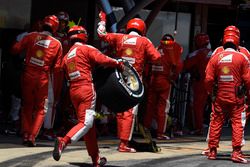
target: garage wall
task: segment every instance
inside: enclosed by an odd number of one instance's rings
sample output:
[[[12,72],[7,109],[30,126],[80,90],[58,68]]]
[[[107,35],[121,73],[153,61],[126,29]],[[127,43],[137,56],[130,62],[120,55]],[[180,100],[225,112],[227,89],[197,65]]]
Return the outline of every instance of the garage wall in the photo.
[[[70,17],[70,20],[74,20],[76,23],[81,17],[81,22],[82,24],[86,23],[88,11],[88,7],[89,1],[81,0],[75,0],[71,1],[67,0],[32,0],[32,4],[31,17],[32,22],[38,19],[40,19],[48,15],[52,14],[56,14],[57,12],[64,11],[68,13]]]
[[[8,28],[23,29],[24,25],[30,23],[31,2],[31,0],[0,0],[0,28]]]
[[[151,27],[149,29],[147,34],[148,36],[156,46],[160,44],[160,40],[164,34],[168,33],[172,35],[175,37],[176,41],[181,44],[184,50],[183,51],[183,56],[181,57],[185,57],[188,54],[189,50],[189,45],[191,21],[191,14],[187,13],[178,13],[177,26],[177,34],[174,36],[174,32],[175,28],[176,14],[175,12],[167,12],[163,11],[158,14],[156,18],[152,23]],[[143,11],[143,16],[147,16],[149,13],[149,11]]]
[[[161,11],[154,20],[151,25],[147,32],[147,37],[153,42],[155,46],[158,46],[163,35],[167,33],[174,35],[175,24],[176,18],[176,14],[175,12],[171,12]],[[191,14],[189,13],[178,13],[177,26],[177,33],[175,37],[176,41],[181,44],[184,49],[183,52],[183,59],[189,52],[189,41],[190,37],[191,19]],[[116,16],[118,21],[124,16],[124,12],[123,12],[122,8],[114,8],[113,10]],[[148,15],[150,11],[148,10],[140,10],[142,11],[138,14],[145,20]]]
[[[32,24],[36,20],[44,18],[46,15],[55,14],[61,11],[64,11],[68,13],[70,18],[70,21],[74,21],[77,24],[80,19],[80,24],[78,25],[84,26],[87,30],[89,34],[89,42],[93,43],[92,42],[94,30],[95,10],[96,1],[94,0],[71,0],[73,1],[65,0],[32,0],[31,20]]]

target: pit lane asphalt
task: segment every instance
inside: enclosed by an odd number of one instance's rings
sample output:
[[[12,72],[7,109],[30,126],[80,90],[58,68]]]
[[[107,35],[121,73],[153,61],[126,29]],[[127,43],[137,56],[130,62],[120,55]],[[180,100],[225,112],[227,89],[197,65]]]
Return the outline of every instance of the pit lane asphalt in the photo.
[[[168,141],[156,141],[161,148],[161,152],[157,153],[144,152],[130,153],[121,153],[116,150],[119,141],[115,138],[100,138],[98,139],[101,155],[105,156],[108,160],[107,167],[123,167],[127,166],[146,167],[152,166],[157,167],[197,167],[212,166],[233,167],[238,166],[242,167],[249,166],[250,164],[238,164],[234,163],[230,160],[231,148],[231,136],[223,135],[218,154],[218,160],[209,160],[204,156],[200,155],[202,150],[207,147],[207,143],[205,141],[205,135],[203,136],[187,136],[177,137]],[[21,145],[21,137],[10,136],[0,135],[0,167],[53,167],[90,167],[91,161],[87,153],[85,145],[82,140],[76,143],[68,146],[63,153],[60,161],[54,161],[52,157],[52,153],[54,142],[41,140],[37,142],[37,147],[25,147]],[[248,127],[246,134],[246,140],[247,142],[243,149],[244,152],[248,160],[250,160],[250,132]]]

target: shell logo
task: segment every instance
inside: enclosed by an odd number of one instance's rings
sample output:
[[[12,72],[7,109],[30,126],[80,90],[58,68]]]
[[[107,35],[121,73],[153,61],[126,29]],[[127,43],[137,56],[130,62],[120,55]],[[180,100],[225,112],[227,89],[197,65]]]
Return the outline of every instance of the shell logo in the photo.
[[[74,62],[70,62],[68,65],[69,72],[70,71],[74,71],[75,69],[75,63]]]
[[[37,50],[36,53],[36,57],[41,58],[42,58],[44,54],[43,51],[39,50]]]
[[[230,71],[229,67],[225,66],[222,68],[223,75],[224,74],[228,74]]]
[[[125,50],[125,54],[129,56],[133,53],[132,49],[128,48]]]

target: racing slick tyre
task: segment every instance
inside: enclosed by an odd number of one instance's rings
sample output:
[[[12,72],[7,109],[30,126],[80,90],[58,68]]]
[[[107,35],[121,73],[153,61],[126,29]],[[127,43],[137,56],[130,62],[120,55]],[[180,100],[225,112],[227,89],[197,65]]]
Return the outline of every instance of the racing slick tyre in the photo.
[[[97,95],[101,102],[103,104],[107,107],[113,112],[117,113],[118,112],[123,112],[133,107],[142,101],[144,93],[144,87],[140,78],[136,70],[127,62],[123,64],[125,67],[122,73],[118,70],[114,68],[108,68],[98,67],[95,72],[94,79],[95,86],[97,94]]]

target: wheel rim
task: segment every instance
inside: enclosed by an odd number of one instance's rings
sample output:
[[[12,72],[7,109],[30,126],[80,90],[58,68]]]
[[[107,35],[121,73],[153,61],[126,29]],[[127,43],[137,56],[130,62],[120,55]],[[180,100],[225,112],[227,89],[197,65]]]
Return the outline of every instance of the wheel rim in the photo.
[[[139,89],[139,85],[140,85],[135,73],[129,68],[125,67],[124,71],[122,73],[122,75],[121,75],[126,85],[130,90],[134,91],[138,91]]]

